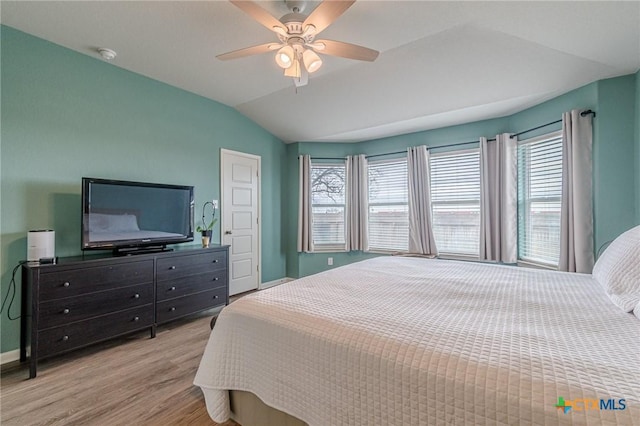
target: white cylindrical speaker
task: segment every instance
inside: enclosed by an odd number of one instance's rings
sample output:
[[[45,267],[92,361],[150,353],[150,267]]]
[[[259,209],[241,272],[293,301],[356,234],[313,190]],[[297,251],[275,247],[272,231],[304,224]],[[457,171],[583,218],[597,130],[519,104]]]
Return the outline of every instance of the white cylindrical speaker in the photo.
[[[32,230],[28,232],[27,241],[27,261],[39,261],[44,258],[55,258],[55,231],[51,230]]]

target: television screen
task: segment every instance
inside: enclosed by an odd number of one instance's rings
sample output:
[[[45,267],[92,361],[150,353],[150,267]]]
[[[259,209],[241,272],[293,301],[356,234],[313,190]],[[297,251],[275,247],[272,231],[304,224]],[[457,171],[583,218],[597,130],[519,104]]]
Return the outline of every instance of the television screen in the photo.
[[[112,180],[93,178],[83,178],[82,193],[83,214],[82,219],[82,249],[112,249],[123,250],[154,246],[162,249],[168,244],[193,241],[193,213],[194,199],[192,186],[185,186]]]

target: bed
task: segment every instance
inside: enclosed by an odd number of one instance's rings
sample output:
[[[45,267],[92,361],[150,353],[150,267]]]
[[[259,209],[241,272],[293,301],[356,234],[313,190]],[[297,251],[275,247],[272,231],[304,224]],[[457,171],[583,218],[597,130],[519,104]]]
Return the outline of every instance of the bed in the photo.
[[[570,423],[632,424],[640,422],[640,319],[632,312],[636,304],[640,316],[640,255],[640,226],[629,243],[611,245],[596,266],[593,275],[556,272],[498,265],[405,257],[379,257],[324,272],[243,297],[222,310],[205,349],[194,383],[202,389],[211,419],[220,423],[232,416],[229,394],[232,389],[238,395],[254,395],[258,401],[308,425],[378,425]],[[631,272],[620,278],[620,257],[631,266]],[[608,286],[601,282],[613,277],[619,281]],[[622,287],[628,293],[612,297]]]

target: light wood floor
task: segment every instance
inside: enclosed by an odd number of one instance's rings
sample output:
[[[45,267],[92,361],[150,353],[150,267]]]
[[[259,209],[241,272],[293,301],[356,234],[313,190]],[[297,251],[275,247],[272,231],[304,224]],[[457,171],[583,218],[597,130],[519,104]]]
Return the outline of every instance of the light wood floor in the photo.
[[[3,369],[0,386],[0,422],[3,426],[52,425],[217,425],[208,416],[201,391],[192,382],[209,335],[211,314],[172,323],[158,328],[156,338],[150,339],[148,333],[140,333],[43,361],[38,364],[38,376],[28,381],[28,369],[25,365]],[[224,426],[237,425],[231,421]]]

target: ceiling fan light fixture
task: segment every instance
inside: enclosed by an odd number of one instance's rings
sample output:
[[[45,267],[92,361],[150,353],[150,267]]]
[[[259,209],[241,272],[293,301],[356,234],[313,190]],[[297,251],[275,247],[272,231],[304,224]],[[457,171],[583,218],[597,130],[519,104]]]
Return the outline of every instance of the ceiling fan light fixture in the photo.
[[[314,25],[310,24],[309,24],[307,25],[306,25],[303,32],[300,36],[300,37],[305,38],[308,36],[313,35],[315,35],[316,31],[316,27]]]
[[[277,53],[275,57],[276,62],[281,68],[286,69],[290,68],[293,64],[295,56],[294,49],[288,45],[281,48]]]
[[[275,32],[280,35],[284,37],[287,37],[288,35],[287,30],[280,26],[273,26],[272,29]]]
[[[288,77],[299,78],[301,77],[301,74],[300,63],[298,59],[294,59],[292,66],[284,70],[284,75]]]
[[[322,65],[322,61],[320,57],[313,50],[308,49],[303,52],[303,60],[306,70],[310,73],[317,71]]]

